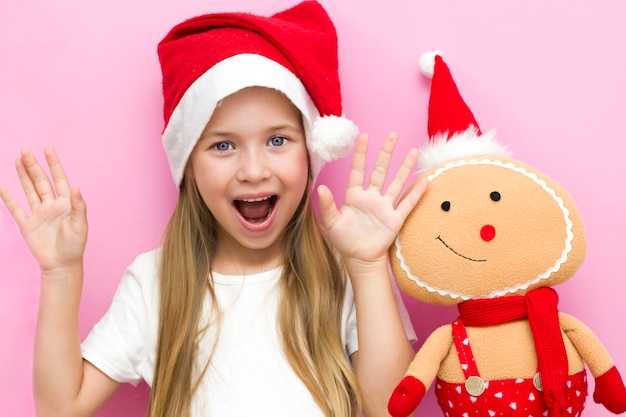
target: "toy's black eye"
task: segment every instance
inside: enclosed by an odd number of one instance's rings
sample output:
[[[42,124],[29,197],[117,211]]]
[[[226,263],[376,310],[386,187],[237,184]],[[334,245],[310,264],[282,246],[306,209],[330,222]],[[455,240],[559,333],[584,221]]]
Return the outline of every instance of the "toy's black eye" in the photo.
[[[448,201],[444,201],[441,205],[442,210],[447,212],[448,211],[450,210],[450,202]]]
[[[495,201],[499,201],[501,198],[500,192],[494,191],[490,193],[490,196],[491,200]]]

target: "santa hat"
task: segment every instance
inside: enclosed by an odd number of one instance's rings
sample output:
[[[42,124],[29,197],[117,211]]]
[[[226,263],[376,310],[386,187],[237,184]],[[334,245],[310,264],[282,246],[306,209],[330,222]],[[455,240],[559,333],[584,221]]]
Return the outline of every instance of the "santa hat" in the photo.
[[[337,37],[334,25],[321,5],[314,1],[305,1],[285,11],[266,17],[245,13],[208,14],[189,19],[174,27],[157,46],[163,75],[164,117],[163,143],[176,185],[181,183],[188,158],[219,101],[243,88],[255,86],[272,88],[284,93],[302,114],[313,175],[316,177],[324,163],[346,156],[349,152],[358,131],[355,125],[343,116],[338,70]]]
[[[498,143],[495,138],[495,130],[483,134],[473,114],[461,96],[449,70],[439,51],[424,53],[420,59],[420,69],[423,74],[432,79],[428,113],[428,129],[429,141],[420,154],[419,164],[421,169],[426,170],[440,164],[453,159],[489,154],[507,155],[506,147]]]

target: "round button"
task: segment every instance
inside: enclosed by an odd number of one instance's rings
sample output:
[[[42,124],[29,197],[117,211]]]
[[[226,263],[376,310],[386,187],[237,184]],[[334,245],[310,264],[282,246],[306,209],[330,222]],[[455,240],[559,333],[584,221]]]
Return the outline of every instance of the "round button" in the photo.
[[[541,376],[539,372],[538,372],[534,375],[533,380],[533,384],[535,388],[539,391],[543,391],[543,388]]]
[[[465,382],[465,386],[466,390],[470,395],[475,396],[479,396],[483,394],[485,390],[485,382],[480,377],[476,376],[470,376]]]

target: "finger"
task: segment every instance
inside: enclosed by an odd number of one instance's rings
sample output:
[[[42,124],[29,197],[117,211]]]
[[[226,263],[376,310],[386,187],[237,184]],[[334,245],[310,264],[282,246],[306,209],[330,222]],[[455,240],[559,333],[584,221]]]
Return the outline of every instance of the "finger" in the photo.
[[[388,170],[395,147],[398,140],[398,134],[392,132],[387,135],[384,141],[380,151],[376,159],[375,164],[370,177],[369,185],[380,190],[384,187],[387,177]]]
[[[21,161],[24,166],[30,182],[34,187],[29,189],[30,196],[26,196],[31,200],[36,201],[37,199],[41,202],[55,198],[54,190],[48,176],[41,167],[31,150],[27,149],[22,151],[22,156]],[[32,194],[36,192],[37,198]]]
[[[429,180],[427,178],[423,178],[418,181],[402,200],[401,200],[396,209],[402,216],[404,220],[417,204],[425,192],[429,184]]]
[[[353,154],[351,169],[348,180],[348,188],[355,187],[362,187],[364,183],[367,158],[367,153],[369,140],[369,136],[362,132],[357,138],[355,146],[354,156]]]
[[[72,224],[72,228],[78,233],[82,234],[86,232],[88,226],[86,210],[86,204],[78,187],[74,187],[70,193],[71,210],[70,219]]]
[[[41,204],[41,200],[39,195],[36,190],[35,186],[21,157],[15,161],[15,168],[21,185],[28,204],[31,210],[35,208]]]
[[[47,163],[49,167],[51,176],[54,183],[54,187],[57,195],[62,196],[69,196],[71,189],[65,172],[56,153],[53,148],[46,148],[44,151]]]
[[[389,196],[395,201],[399,197],[408,181],[418,161],[419,152],[415,148],[411,148],[405,157],[402,164],[396,173],[385,194]]]
[[[326,230],[329,230],[336,221],[340,214],[338,210],[332,193],[328,187],[324,185],[320,185],[317,189],[318,195],[318,203],[320,211],[321,216],[322,224]]]
[[[27,215],[10,193],[4,188],[0,188],[0,198],[18,225],[19,226],[27,217]]]

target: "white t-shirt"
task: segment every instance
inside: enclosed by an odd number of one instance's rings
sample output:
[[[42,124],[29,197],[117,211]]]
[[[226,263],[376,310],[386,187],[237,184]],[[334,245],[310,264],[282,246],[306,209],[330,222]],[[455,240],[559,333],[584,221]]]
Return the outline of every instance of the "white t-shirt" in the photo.
[[[194,397],[192,415],[196,417],[213,416],[270,416],[275,417],[322,416],[321,412],[305,386],[291,368],[281,348],[276,320],[279,298],[278,282],[281,274],[281,267],[270,271],[246,276],[226,276],[214,273],[215,289],[223,314],[219,337],[210,365]],[[138,256],[126,271],[120,283],[109,310],[94,327],[82,345],[83,357],[114,380],[136,384],[143,379],[151,386],[153,380],[158,322],[158,259],[160,251],[156,250]],[[352,290],[349,281],[342,313],[342,339],[347,357],[358,350],[356,316]],[[199,359],[203,361],[211,354],[215,333],[210,329],[205,334],[206,343],[200,343]],[[415,340],[415,334],[397,289],[396,297],[407,334],[411,340]]]

